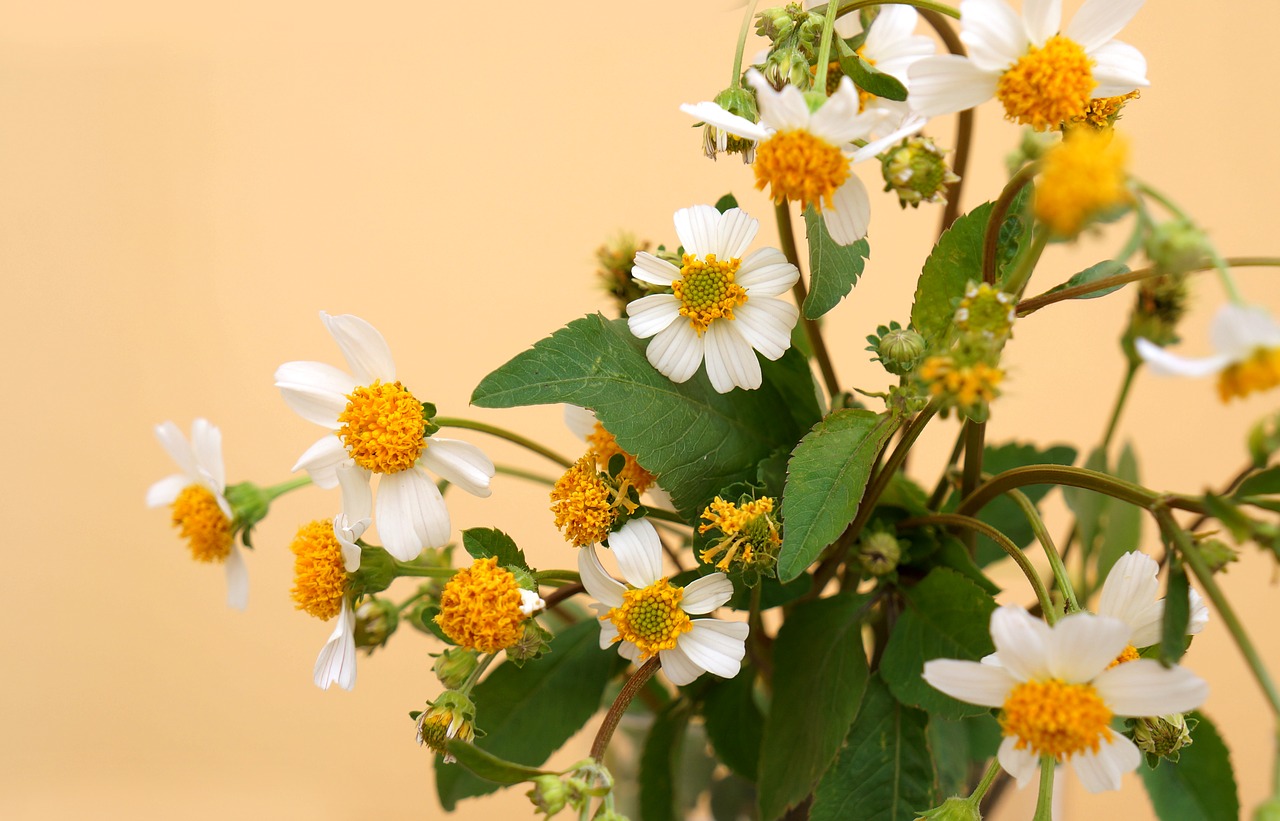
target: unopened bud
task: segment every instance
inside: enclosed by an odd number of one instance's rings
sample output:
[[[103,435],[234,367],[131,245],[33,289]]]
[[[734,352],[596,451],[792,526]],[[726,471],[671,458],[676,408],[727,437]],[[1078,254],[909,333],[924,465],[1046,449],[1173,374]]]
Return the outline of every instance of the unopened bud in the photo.
[[[878,326],[876,334],[867,336],[869,344],[868,349],[877,355],[872,361],[879,361],[889,373],[899,376],[908,375],[916,368],[926,351],[927,343],[923,336],[909,328],[903,328],[896,321],[887,326]]]
[[[705,155],[714,161],[719,153],[740,154],[744,163],[754,162],[755,148],[754,141],[733,135],[709,123],[703,125],[703,146]],[[749,89],[742,87],[733,87],[720,92],[714,99],[715,103],[728,112],[753,122],[759,121],[759,114],[755,96]]]
[[[1221,540],[1210,538],[1199,542],[1197,546],[1201,557],[1213,573],[1225,572],[1227,565],[1238,560],[1240,552]]]
[[[378,647],[385,645],[399,625],[399,614],[397,606],[390,602],[379,599],[371,599],[361,604],[355,613],[356,619],[354,630],[355,646],[365,648],[370,652]]]
[[[458,691],[447,691],[433,702],[428,702],[429,709],[417,716],[417,741],[442,755],[445,763],[452,763],[457,760],[448,752],[447,742],[455,738],[469,743],[475,736],[474,724],[475,706],[467,696]]]
[[[455,647],[446,650],[437,657],[433,670],[439,680],[446,689],[453,690],[461,688],[470,677],[478,665],[477,652],[467,648]]]
[[[566,807],[568,796],[568,789],[560,777],[555,775],[541,775],[530,780],[534,787],[526,793],[538,812],[542,813],[548,818],[555,815]]]
[[[945,158],[945,151],[941,149],[928,137],[909,137],[897,146],[886,150],[881,156],[883,178],[886,184],[885,191],[895,191],[903,208],[907,206],[918,207],[921,202],[944,203],[948,187],[959,180],[948,165]]]
[[[1181,274],[1202,266],[1210,256],[1212,247],[1203,231],[1186,220],[1174,219],[1157,225],[1146,239],[1145,246],[1146,255],[1162,273]]]
[[[529,660],[535,659],[549,651],[549,644],[552,634],[545,630],[534,619],[526,619],[523,624],[523,629],[520,637],[515,644],[506,648],[507,658],[518,666]]]
[[[859,561],[864,570],[874,576],[882,576],[891,572],[896,568],[901,557],[901,544],[891,533],[881,531],[868,534],[861,540],[857,555]]]
[[[1134,742],[1140,750],[1153,756],[1177,762],[1181,749],[1192,744],[1190,731],[1194,724],[1189,726],[1184,714],[1172,714],[1163,716],[1137,718],[1134,725]]]
[[[793,47],[785,47],[774,51],[769,54],[761,70],[764,77],[775,89],[780,89],[787,85],[791,85],[803,91],[809,89],[812,84],[812,77],[809,61],[800,49]]]

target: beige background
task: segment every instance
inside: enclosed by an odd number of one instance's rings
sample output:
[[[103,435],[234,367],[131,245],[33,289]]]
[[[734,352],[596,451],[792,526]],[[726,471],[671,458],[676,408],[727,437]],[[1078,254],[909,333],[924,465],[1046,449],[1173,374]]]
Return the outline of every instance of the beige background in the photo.
[[[226,610],[221,571],[191,563],[160,512],[142,506],[147,486],[173,469],[150,432],[155,422],[207,416],[224,430],[230,479],[278,482],[319,430],[289,412],[270,383],[275,366],[293,358],[339,361],[316,311],[359,313],[385,332],[409,386],[441,409],[519,428],[567,452],[576,447],[554,410],[468,411],[468,392],[487,371],[574,317],[609,306],[591,283],[592,249],[619,228],[671,242],[671,211],[733,190],[749,210],[768,218],[767,205],[737,161],[706,162],[679,102],[707,99],[727,83],[739,16],[727,0],[544,4],[286,3],[58,2],[0,4],[0,264],[6,313],[0,336],[12,365],[3,409],[6,602],[0,656],[0,818],[438,817],[427,754],[415,746],[407,713],[436,692],[426,642],[407,634],[361,665],[354,693],[316,690],[310,668],[330,628],[291,609],[288,540],[298,523],[334,513],[338,495],[307,490],[283,501],[259,532],[248,613]],[[1134,167],[1199,214],[1225,253],[1277,253],[1271,202],[1280,182],[1273,141],[1276,7],[1169,0],[1149,5],[1123,35],[1148,55],[1153,86],[1123,119],[1135,147]],[[1054,307],[1021,324],[1008,356],[1011,376],[990,430],[992,439],[1096,442],[1122,370],[1115,346],[1131,297]],[[1141,449],[1145,478],[1156,487],[1191,491],[1219,482],[1243,463],[1242,429],[1277,404],[1277,392],[1222,408],[1209,384],[1143,378],[1120,431]],[[902,212],[886,194],[873,198],[872,263],[854,298],[833,312],[829,332],[843,381],[875,390],[886,380],[861,349],[875,324],[906,317],[917,273],[939,216],[936,207]],[[1263,701],[1215,620],[1187,660],[1214,688],[1207,709],[1227,730],[1247,807],[1266,794],[1270,722]],[[499,477],[490,502],[454,498],[455,527],[494,525],[510,531],[547,566],[573,561],[551,528],[542,489]],[[1225,579],[1270,664],[1280,667],[1272,561],[1250,550]],[[993,195],[1018,134],[990,105],[981,110],[966,208]],[[1120,796],[1068,796],[1069,817],[1146,817],[1146,799],[1134,776]],[[1032,289],[1040,291],[1117,248],[1120,235],[1050,254]],[[1222,293],[1207,277],[1185,333],[1188,353],[1205,353],[1204,326]],[[936,425],[916,466],[928,483],[954,434],[953,422]],[[526,817],[526,803],[517,795],[462,805],[464,816]],[[1280,312],[1276,272],[1241,271],[1247,294]],[[476,439],[499,461],[545,468],[508,448]],[[930,130],[948,144],[952,125],[944,120]]]

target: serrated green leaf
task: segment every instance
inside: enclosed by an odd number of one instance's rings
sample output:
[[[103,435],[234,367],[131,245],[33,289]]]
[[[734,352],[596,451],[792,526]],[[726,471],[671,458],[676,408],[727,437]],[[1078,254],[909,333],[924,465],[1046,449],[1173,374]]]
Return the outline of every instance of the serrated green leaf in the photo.
[[[778,560],[778,578],[785,582],[799,577],[827,546],[836,540],[856,514],[876,457],[900,424],[899,417],[860,409],[842,409],[834,412],[814,427],[797,445],[790,459],[782,506],[783,541]]]
[[[861,637],[860,611],[868,600],[867,595],[844,594],[799,605],[791,612],[775,639],[773,659],[774,666],[772,707],[765,722],[759,769],[759,818],[769,821],[779,818],[787,808],[805,800],[834,759],[858,711],[867,682],[868,668]]]
[[[955,301],[962,297],[966,286],[971,281],[978,282],[982,280],[982,259],[985,228],[992,209],[992,203],[985,203],[968,214],[959,217],[941,237],[926,261],[919,279],[911,312],[911,324],[927,341],[931,347],[937,347],[944,343],[951,328],[955,310]]]
[[[1280,494],[1280,466],[1276,466],[1255,474],[1244,480],[1233,495],[1238,498],[1253,496],[1260,496]]]
[[[811,205],[805,212],[806,235],[809,252],[809,265],[810,275],[809,292],[802,307],[804,317],[811,319],[817,319],[832,309],[849,293],[864,271],[866,260],[869,256],[869,242],[867,237],[849,245],[841,246],[832,239],[827,229],[824,218]]]
[[[691,712],[687,701],[674,701],[655,716],[644,744],[639,771],[639,782],[641,817],[655,821],[676,821],[684,816],[680,810],[679,777],[684,746],[683,742]]]
[[[706,732],[720,760],[732,770],[749,781],[756,781],[762,740],[764,719],[755,702],[755,669],[745,666],[734,679],[715,681],[705,693],[702,708]]]
[[[1030,443],[1011,442],[996,446],[989,446],[984,449],[983,471],[993,475],[1015,468],[1038,464],[1069,465],[1073,463],[1077,454],[1074,448],[1064,445],[1055,445],[1042,449]],[[978,518],[1002,532],[1020,548],[1027,548],[1034,540],[1034,534],[1026,516],[1014,501],[1005,495],[993,500],[979,512]],[[981,567],[1006,557],[1005,552],[985,536],[980,535],[977,542],[977,564]],[[1019,488],[1033,504],[1038,504],[1052,489],[1053,485],[1032,485]]]
[[[1186,634],[1190,615],[1189,582],[1182,560],[1174,556],[1168,564],[1165,605],[1162,618],[1160,651],[1159,658],[1162,664],[1169,666],[1177,663],[1183,655],[1187,647]]]
[[[1137,506],[1115,501],[1107,503],[1106,517],[1097,559],[1097,579],[1104,579],[1117,560],[1126,553],[1140,549],[1144,511]],[[1126,442],[1118,459],[1114,474],[1118,478],[1136,484],[1141,484],[1136,456],[1130,444]]]
[[[624,320],[609,321],[598,314],[575,320],[485,377],[473,394],[472,403],[485,407],[508,407],[565,402],[591,408],[620,445],[658,476],[683,516],[692,521],[721,487],[754,479],[757,463],[781,448],[790,448],[820,416],[811,373],[805,360],[792,349],[777,362],[761,361],[765,382],[759,390],[716,393],[702,371],[684,384],[675,384],[658,372],[645,359],[644,342],[631,335]]]
[[[1180,751],[1180,760],[1176,763],[1165,761],[1155,770],[1140,765],[1139,771],[1157,816],[1162,821],[1235,821],[1240,818],[1240,804],[1228,749],[1213,724],[1200,713],[1191,713],[1199,721],[1192,733],[1193,743]]]
[[[1112,260],[1104,260],[1074,275],[1067,281],[1051,289],[1046,293],[1054,293],[1070,288],[1091,283],[1104,278],[1129,272],[1131,268],[1120,262]],[[1075,299],[1092,299],[1107,295],[1124,286],[1116,285],[1102,290],[1075,297]]]
[[[598,648],[598,624],[592,618],[562,630],[550,641],[551,652],[520,667],[504,663],[473,689],[472,698],[477,708],[476,726],[487,734],[477,745],[492,756],[536,768],[586,723],[599,707],[605,685],[612,672],[616,653]],[[499,785],[480,779],[458,766],[436,762],[436,787],[442,806],[451,812],[460,799],[492,793]]]
[[[447,742],[448,750],[456,759],[456,763],[465,768],[478,777],[502,785],[508,785],[523,782],[540,775],[549,774],[550,771],[525,766],[501,759],[469,743],[454,739]]]
[[[495,528],[472,528],[463,531],[463,548],[475,559],[497,557],[499,566],[512,566],[527,570],[531,570],[522,551],[506,533]]]
[[[851,78],[858,87],[878,97],[899,102],[907,100],[907,89],[897,78],[878,70],[855,52],[840,55],[839,63],[842,71]]]
[[[731,209],[740,207],[736,198],[732,193],[727,193],[716,201],[714,208],[722,214]]]
[[[933,803],[934,768],[928,753],[926,738],[927,714],[896,702],[878,676],[872,676],[860,712],[849,732],[844,749],[818,785],[809,817],[813,821],[912,821]]]
[[[989,632],[990,615],[996,606],[992,597],[971,581],[951,569],[937,568],[918,584],[902,591],[907,607],[897,622],[882,657],[880,671],[894,696],[901,702],[949,719],[957,719],[986,712],[988,708],[959,701],[932,688],[921,678],[925,661],[942,658],[978,660],[995,650]]]

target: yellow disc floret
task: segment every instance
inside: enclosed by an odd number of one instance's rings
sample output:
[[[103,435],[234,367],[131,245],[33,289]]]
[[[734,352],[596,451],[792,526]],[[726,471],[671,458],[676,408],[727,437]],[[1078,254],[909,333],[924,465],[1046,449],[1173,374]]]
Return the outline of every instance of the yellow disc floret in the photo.
[[[1221,400],[1226,402],[1235,397],[1243,398],[1253,392],[1259,392],[1280,386],[1280,348],[1264,348],[1260,347],[1244,360],[1231,364],[1220,372],[1218,387]]]
[[[663,650],[673,649],[676,645],[678,637],[692,629],[691,619],[680,607],[685,588],[671,586],[665,577],[644,588],[626,590],[622,604],[609,610],[604,617],[610,620],[619,632],[614,641],[629,641],[638,648],[642,659],[647,659]]]
[[[587,436],[587,440],[596,456],[598,466],[602,469],[606,468],[615,455],[621,454],[625,460],[625,466],[618,477],[627,480],[639,493],[643,493],[655,484],[656,478],[641,466],[634,457],[619,446],[614,436],[606,430],[601,423],[597,421],[594,430]]]
[[[1087,751],[1098,752],[1113,715],[1091,684],[1069,684],[1056,679],[1027,681],[1014,687],[1004,703],[999,721],[1005,736],[1016,738],[1016,748],[1030,750],[1034,755],[1048,754],[1061,763],[1073,755]]]
[[[754,166],[757,190],[763,190],[769,185],[772,197],[777,204],[787,200],[799,202],[803,208],[813,205],[818,211],[834,205],[833,195],[849,176],[849,160],[838,147],[804,129],[795,129],[777,132],[758,146]]]
[[[1127,645],[1121,653],[1109,664],[1107,669],[1126,663],[1140,659],[1139,651],[1132,645]]]
[[[995,96],[1004,104],[1006,118],[1020,124],[1031,125],[1037,132],[1058,128],[1064,123],[1084,115],[1097,83],[1092,74],[1093,61],[1079,44],[1061,35],[1054,35],[1041,47],[1032,47],[1000,76]]]
[[[497,652],[515,644],[521,637],[526,616],[521,610],[522,599],[517,581],[511,572],[497,565],[497,557],[475,560],[471,566],[456,573],[444,587],[440,600],[441,611],[434,619],[448,637],[461,646],[487,653]]]
[[[705,533],[715,527],[725,536],[699,555],[704,562],[716,561],[716,569],[726,571],[735,563],[745,566],[755,565],[759,559],[773,559],[782,542],[777,525],[773,519],[774,498],[766,497],[735,504],[717,496],[700,516],[708,523],[699,526],[699,533]]]
[[[1073,129],[1066,134],[1063,141],[1046,153],[1043,168],[1034,193],[1034,215],[1059,237],[1073,237],[1096,215],[1127,202],[1132,198],[1126,185],[1127,142],[1111,131],[1095,131],[1091,129]]]
[[[400,382],[386,383],[375,381],[372,385],[359,387],[347,396],[348,404],[337,420],[344,425],[336,432],[342,439],[351,458],[359,465],[375,473],[394,474],[412,467],[426,447],[423,405]]]
[[[1123,107],[1130,101],[1140,96],[1140,91],[1136,90],[1124,95],[1091,99],[1080,117],[1073,118],[1064,124],[1068,127],[1086,124],[1098,130],[1103,130],[1112,127],[1118,118]]]
[[[680,278],[672,282],[673,294],[681,302],[680,315],[687,317],[699,336],[706,331],[712,321],[720,318],[733,319],[733,309],[746,302],[748,298],[745,290],[735,282],[735,276],[740,264],[740,259],[718,260],[715,254],[709,254],[703,259],[685,253]]]
[[[318,520],[305,525],[298,530],[290,546],[295,557],[294,568],[295,582],[291,594],[297,608],[319,619],[327,620],[339,614],[347,591],[348,579],[341,546],[334,533],[332,522]]]
[[[555,526],[562,530],[567,541],[578,548],[603,541],[607,538],[618,518],[620,509],[632,512],[638,507],[630,499],[628,481],[623,477],[615,487],[598,471],[595,451],[590,451],[578,460],[556,483],[551,492],[551,509],[555,516]]]
[[[179,528],[182,538],[187,541],[194,559],[203,562],[223,562],[231,552],[233,540],[231,520],[223,513],[214,494],[203,486],[194,484],[183,488],[171,506],[172,524]]]
[[[990,403],[998,396],[998,387],[1005,375],[1001,369],[979,362],[969,366],[958,366],[951,356],[934,356],[925,360],[919,371],[921,378],[927,383],[931,395],[935,397],[945,397],[966,408],[972,408],[980,402]]]

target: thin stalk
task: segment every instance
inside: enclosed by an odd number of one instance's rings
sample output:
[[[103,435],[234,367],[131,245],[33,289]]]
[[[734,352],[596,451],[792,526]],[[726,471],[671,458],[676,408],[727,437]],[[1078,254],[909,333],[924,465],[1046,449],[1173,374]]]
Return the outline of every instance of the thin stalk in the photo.
[[[1096,471],[1068,466],[1046,465],[1033,465],[1009,470],[998,474],[982,484],[971,494],[962,500],[956,512],[967,515],[974,514],[993,499],[1009,490],[1031,484],[1056,484],[1092,490],[1150,510],[1162,496],[1141,486]],[[1190,500],[1167,497],[1165,501],[1176,507],[1196,509]]]
[[[769,637],[765,631],[761,615],[761,601],[762,587],[758,583],[752,590],[748,618],[749,632],[746,644],[746,649],[753,663],[760,672],[767,686],[771,689],[773,672],[773,668],[769,650]]]
[[[1017,490],[1012,490],[1007,493],[1024,513],[1037,539],[1040,543],[1049,561],[1057,586],[1064,596],[1068,614],[1081,609],[1061,557],[1036,507],[1025,494]]]
[[[1053,786],[1055,771],[1055,762],[1052,756],[1042,754],[1040,762],[1040,790],[1034,815],[1032,821],[1053,821],[1052,809],[1053,797]]]
[[[741,88],[742,65],[746,42],[751,26],[758,0],[750,0],[745,11],[738,38],[733,67],[733,74],[730,88]]]
[[[591,748],[590,755],[598,763],[602,762],[609,743],[622,717],[633,698],[643,687],[660,666],[660,658],[655,655],[642,665],[638,671],[627,680],[606,715],[598,731]]]
[[[961,18],[958,10],[950,6],[931,0],[851,0],[851,2],[842,2],[838,4],[839,8],[837,16],[841,16],[865,7],[881,5],[908,5],[923,10],[933,11],[957,20]],[[825,13],[827,7],[819,6],[810,10],[817,13]]]
[[[1230,300],[1234,303],[1244,305],[1245,301],[1241,295],[1230,271],[1230,267],[1217,251],[1210,244],[1208,251],[1210,259],[1218,273],[1221,282]],[[1195,222],[1184,210],[1165,194],[1142,182],[1136,182],[1136,187],[1139,192],[1157,201],[1172,214],[1187,223],[1194,226]]]
[[[571,583],[563,586],[551,592],[544,598],[545,606],[545,610],[550,610],[558,606],[572,596],[585,592],[585,587],[580,583]]]
[[[489,653],[480,659],[479,663],[465,681],[460,689],[463,695],[468,695],[483,674],[497,657],[497,653]]]
[[[1039,170],[1039,163],[1032,163],[1023,167],[1010,179],[993,205],[984,234],[982,269],[983,282],[995,285],[997,280],[997,266],[996,259],[1000,230],[1003,225],[1014,200],[1024,187],[1029,184]]]
[[[825,11],[824,24],[821,36],[814,83],[814,88],[825,92],[832,39],[835,37],[834,25],[839,7],[837,3],[829,3]]]
[[[957,437],[947,463],[937,484],[927,504],[929,510],[936,510],[941,504],[946,495],[946,491],[950,483],[949,479],[951,471],[955,468],[965,447],[965,431],[963,427]]]
[[[563,467],[568,468],[572,466],[574,462],[539,444],[521,435],[499,427],[476,421],[459,418],[447,417],[435,417],[432,421],[439,426],[473,430],[494,436],[516,444],[559,464]]]
[[[663,509],[652,507],[645,505],[646,517],[685,526],[689,526],[687,522],[677,513]]]
[[[495,469],[497,474],[509,476],[549,486],[555,486],[556,479],[534,472],[524,470],[516,467],[504,465],[495,465]]]
[[[982,467],[984,454],[985,422],[979,423],[972,420],[966,420],[963,427],[965,459],[961,482],[961,498],[968,497],[982,480]],[[964,540],[967,549],[972,557],[976,548],[976,534],[967,533]]]
[[[840,392],[839,383],[827,348],[817,321],[803,316],[803,306],[807,298],[807,289],[802,275],[793,287],[793,292],[798,305],[801,309],[805,331],[829,394],[833,397]],[[782,249],[788,261],[799,270],[801,269],[793,228],[789,203],[785,200],[776,204],[775,210]]]
[[[542,583],[557,581],[572,583],[581,583],[581,578],[578,572],[565,569],[552,569],[548,570],[538,571],[534,573],[535,582]]]
[[[398,576],[405,577],[450,578],[458,572],[456,568],[446,567],[429,567],[396,561],[395,566]]]
[[[312,481],[309,476],[304,475],[262,489],[262,493],[269,502],[293,490],[309,485]]]
[[[1001,285],[1001,290],[1020,298],[1023,293],[1048,241],[1048,230],[1041,225],[1033,229],[1031,242],[1019,256],[1014,270]]]
[[[982,801],[995,779],[1002,769],[997,758],[993,758],[989,764],[981,780],[966,800],[976,809],[978,809]]]
[[[1119,420],[1130,393],[1134,378],[1140,366],[1139,362],[1130,360],[1125,375],[1102,440],[1099,447],[1105,455],[1108,452],[1118,425]]]

